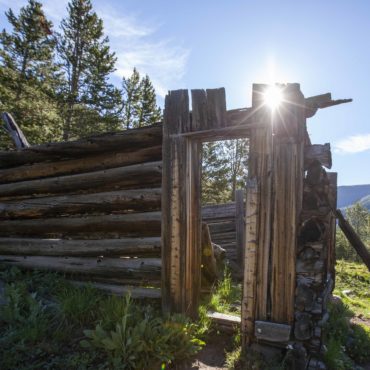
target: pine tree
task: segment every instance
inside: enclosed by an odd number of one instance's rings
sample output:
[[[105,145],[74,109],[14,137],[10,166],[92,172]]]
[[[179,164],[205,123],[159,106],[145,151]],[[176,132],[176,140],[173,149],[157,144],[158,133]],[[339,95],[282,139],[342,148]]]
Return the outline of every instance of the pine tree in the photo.
[[[155,90],[148,75],[141,79],[139,73],[135,67],[132,74],[129,78],[123,78],[122,85],[123,89],[122,104],[123,107],[122,112],[122,124],[126,129],[146,126],[151,125],[161,120],[161,111],[159,107],[157,107]]]
[[[235,192],[237,188],[245,186],[247,175],[248,148],[248,141],[244,139],[238,139],[234,140],[227,140],[224,142],[225,152],[225,156],[227,160],[228,178],[230,186],[229,190],[230,192],[229,196],[229,200],[235,200]]]
[[[62,20],[61,27],[62,32],[58,37],[58,55],[64,71],[66,82],[61,91],[64,119],[63,136],[64,140],[92,133],[118,129],[119,125],[118,116],[118,109],[120,102],[120,92],[108,80],[110,75],[115,69],[116,58],[114,53],[110,51],[109,40],[103,33],[103,22],[92,9],[91,0],[72,0],[68,5],[68,17]]]
[[[227,160],[225,155],[223,143],[221,142],[208,142],[203,144],[202,153],[202,180],[201,184],[202,188],[202,204],[223,203],[229,200],[229,191],[228,168]]]
[[[138,113],[141,96],[140,75],[135,67],[131,76],[127,78],[123,77],[122,84],[122,104],[123,108],[122,113],[122,123],[124,128],[128,129],[138,127]]]
[[[138,119],[138,125],[139,127],[151,125],[161,120],[161,111],[159,107],[157,107],[156,100],[155,90],[150,79],[147,74],[142,80],[140,84],[140,88],[141,96],[139,104],[138,113],[139,118]]]
[[[235,192],[238,187],[244,187],[246,182],[247,172],[248,150],[248,140],[238,139],[236,140],[229,140],[217,142],[208,142],[203,145],[202,172],[202,199],[203,203],[223,203],[231,201],[235,199]]]
[[[41,4],[33,0],[29,0],[27,6],[21,8],[17,17],[11,9],[5,13],[12,28],[11,32],[3,30],[0,35],[0,111],[8,111],[12,113],[30,143],[39,143],[45,141],[56,140],[60,139],[60,121],[54,94],[56,86],[59,82],[58,68],[54,63],[55,42],[52,33],[52,23],[46,19]],[[7,147],[9,143],[4,140],[1,147]]]

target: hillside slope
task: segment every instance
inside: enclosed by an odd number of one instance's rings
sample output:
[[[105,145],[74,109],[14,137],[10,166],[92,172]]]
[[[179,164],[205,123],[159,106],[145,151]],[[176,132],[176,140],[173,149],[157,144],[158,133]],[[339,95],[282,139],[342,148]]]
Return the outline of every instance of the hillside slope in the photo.
[[[338,202],[337,207],[342,208],[347,207],[354,204],[354,203],[359,202],[365,206],[366,208],[370,210],[370,183],[365,185],[341,186],[338,187]]]

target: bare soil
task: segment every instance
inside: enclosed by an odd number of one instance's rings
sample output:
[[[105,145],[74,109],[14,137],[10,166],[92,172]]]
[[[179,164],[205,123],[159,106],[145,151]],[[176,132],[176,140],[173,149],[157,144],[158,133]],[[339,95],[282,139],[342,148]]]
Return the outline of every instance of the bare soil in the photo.
[[[226,334],[215,334],[208,339],[205,347],[190,361],[182,364],[175,367],[176,370],[227,370],[227,367],[225,367],[226,351],[231,351],[233,348],[233,338]]]

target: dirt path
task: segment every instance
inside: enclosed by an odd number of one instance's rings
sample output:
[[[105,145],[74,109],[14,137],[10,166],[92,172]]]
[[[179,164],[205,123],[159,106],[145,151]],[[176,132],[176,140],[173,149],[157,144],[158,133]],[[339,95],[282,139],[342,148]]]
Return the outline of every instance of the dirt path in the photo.
[[[177,370],[227,370],[227,367],[225,367],[225,358],[226,360],[225,351],[232,351],[232,342],[233,338],[225,334],[221,335],[216,334],[209,339],[208,340],[206,345],[191,362],[182,364],[182,365],[175,368]]]

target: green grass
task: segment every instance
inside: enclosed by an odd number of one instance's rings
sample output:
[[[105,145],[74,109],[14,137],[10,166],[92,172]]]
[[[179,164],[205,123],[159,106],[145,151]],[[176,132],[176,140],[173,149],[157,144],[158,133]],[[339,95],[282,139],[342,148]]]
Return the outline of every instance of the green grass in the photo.
[[[354,312],[356,316],[362,315],[365,318],[370,319],[370,273],[364,264],[342,260],[338,260],[336,267],[336,284],[334,294],[340,296],[344,303]]]
[[[41,272],[23,272],[15,268],[0,266],[0,279],[6,283],[6,304],[0,307],[0,370],[13,369],[25,370],[38,369],[120,369],[124,370],[141,369],[160,369],[193,355],[205,344],[199,338],[200,326],[178,315],[164,317],[161,313],[159,303],[153,301],[144,305],[128,297],[107,296],[88,285],[82,288],[74,286],[59,275]]]
[[[225,268],[223,277],[217,284],[214,288],[205,304],[208,310],[214,311],[227,314],[240,315],[241,313],[241,303],[242,289],[240,283],[235,283],[232,279],[230,271],[226,268]]]
[[[324,329],[327,351],[325,355],[325,361],[329,370],[345,370],[354,369],[355,363],[360,364],[370,362],[370,328],[366,325],[350,322],[354,316],[370,319],[370,274],[366,267],[362,264],[338,259],[336,267],[336,287],[334,293],[341,297],[341,301],[336,301],[329,305],[330,318]]]

